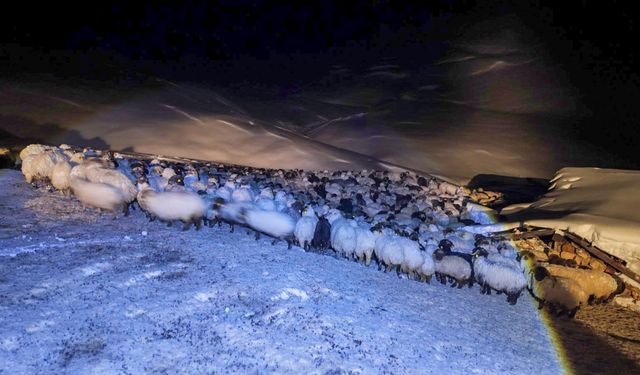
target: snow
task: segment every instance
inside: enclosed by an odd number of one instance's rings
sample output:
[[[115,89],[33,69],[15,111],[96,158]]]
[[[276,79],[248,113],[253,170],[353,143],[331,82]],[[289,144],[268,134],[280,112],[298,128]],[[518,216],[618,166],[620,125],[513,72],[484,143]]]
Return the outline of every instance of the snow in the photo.
[[[636,273],[640,273],[640,191],[640,171],[592,168],[563,168],[556,173],[549,192],[535,202],[527,205],[517,205],[505,207],[501,212],[510,221],[506,226],[513,226],[517,222],[535,226],[571,232],[584,238],[606,252],[627,261],[627,266]]]
[[[173,82],[159,76],[156,83],[124,88],[108,84],[30,76],[30,81],[9,81],[4,85],[0,103],[7,117],[16,116],[15,120],[0,123],[1,128],[18,137],[33,137],[52,144],[67,143],[74,145],[186,157],[260,167],[322,169],[393,168],[400,165],[465,183],[480,174],[549,178],[559,168],[568,165],[622,166],[632,164],[576,139],[574,129],[595,126],[589,122],[590,112],[559,66],[545,58],[547,54],[536,40],[532,40],[518,17],[504,17],[492,20],[485,19],[478,25],[470,24],[442,45],[437,43],[419,58],[393,57],[388,61],[373,60],[368,64],[337,61],[343,68],[303,78],[295,95],[278,95],[279,88],[244,82],[234,86],[205,82]],[[56,131],[51,130],[50,124],[61,124]]]
[[[0,171],[0,186],[6,199],[0,201],[0,370],[14,374],[39,373],[205,373],[213,372],[238,373],[482,373],[558,374],[559,362],[547,332],[529,296],[523,296],[516,306],[509,306],[502,295],[482,296],[477,288],[459,290],[412,281],[356,263],[279,244],[271,247],[268,237],[257,241],[243,229],[230,233],[228,226],[185,231],[146,220],[139,211],[118,219],[83,210],[76,201],[56,193],[32,190],[17,171]]]

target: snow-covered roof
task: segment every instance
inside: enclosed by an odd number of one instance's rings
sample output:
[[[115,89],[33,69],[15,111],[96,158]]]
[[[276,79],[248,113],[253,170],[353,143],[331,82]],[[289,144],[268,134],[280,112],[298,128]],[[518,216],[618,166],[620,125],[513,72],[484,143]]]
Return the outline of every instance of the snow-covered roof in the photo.
[[[592,168],[563,168],[556,173],[548,193],[534,203],[508,206],[501,211],[511,221],[527,224],[533,226],[549,228],[571,232],[588,240],[601,249],[626,261],[629,268],[636,273],[640,273],[640,171]]]

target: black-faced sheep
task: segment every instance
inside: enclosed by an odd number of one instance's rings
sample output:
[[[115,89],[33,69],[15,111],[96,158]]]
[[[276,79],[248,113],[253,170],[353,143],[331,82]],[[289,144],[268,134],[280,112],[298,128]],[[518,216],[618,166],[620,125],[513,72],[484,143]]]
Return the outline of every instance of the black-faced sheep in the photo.
[[[499,254],[489,254],[484,248],[475,248],[474,253],[473,268],[475,280],[481,285],[481,293],[486,294],[491,294],[491,288],[499,293],[504,292],[507,296],[507,301],[512,305],[516,304],[518,298],[527,285],[527,281],[517,261],[503,257]]]

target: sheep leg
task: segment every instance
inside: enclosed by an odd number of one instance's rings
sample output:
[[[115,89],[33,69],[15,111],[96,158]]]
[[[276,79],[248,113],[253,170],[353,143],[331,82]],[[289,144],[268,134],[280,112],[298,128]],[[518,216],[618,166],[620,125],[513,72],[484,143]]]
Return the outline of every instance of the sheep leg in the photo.
[[[425,280],[427,284],[430,284],[432,276],[433,275],[427,275],[429,276],[425,276]]]
[[[387,273],[391,271],[393,266],[394,265],[387,265],[385,269],[385,273]]]
[[[196,228],[196,230],[200,230],[202,227],[202,221],[203,220],[195,218],[197,219],[194,219]]]
[[[370,266],[371,260],[371,255],[369,255],[365,253],[365,264],[368,268]]]
[[[273,247],[277,242],[279,240],[275,239],[274,239],[271,244]]]
[[[292,241],[291,241],[287,239],[286,241],[287,243],[287,248],[288,250],[292,249]]]
[[[261,236],[260,232],[256,231],[255,234],[255,239],[257,242],[260,238],[260,234]]]
[[[230,225],[230,233],[233,233],[235,228],[234,229],[234,224],[230,223],[232,224],[228,224]]]
[[[450,287],[453,288],[458,287],[458,283],[457,280],[454,279],[451,283]]]
[[[123,213],[125,217],[129,216],[129,205],[131,204],[126,204],[124,205],[123,206]]]
[[[460,280],[462,281],[458,281],[458,289],[464,288],[463,287],[467,281],[468,280]]]
[[[396,273],[399,278],[401,273],[402,272],[401,267],[402,266],[398,265],[396,267]]]
[[[189,221],[185,221],[183,225],[183,226],[182,230],[185,231],[189,230],[190,226],[191,226],[191,222]]]
[[[167,222],[167,227],[172,227],[173,222],[170,220],[168,221]]]

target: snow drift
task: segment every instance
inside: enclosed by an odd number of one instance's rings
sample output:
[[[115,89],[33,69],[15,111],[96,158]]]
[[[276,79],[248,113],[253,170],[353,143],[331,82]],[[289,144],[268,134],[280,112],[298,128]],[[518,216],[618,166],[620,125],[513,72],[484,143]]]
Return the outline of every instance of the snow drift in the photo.
[[[556,173],[548,193],[534,203],[508,206],[501,211],[512,222],[522,222],[529,225],[572,232],[590,241],[603,250],[626,261],[628,267],[636,273],[640,273],[640,171],[591,168],[563,168]]]

